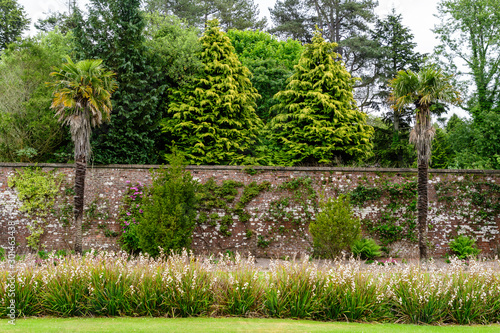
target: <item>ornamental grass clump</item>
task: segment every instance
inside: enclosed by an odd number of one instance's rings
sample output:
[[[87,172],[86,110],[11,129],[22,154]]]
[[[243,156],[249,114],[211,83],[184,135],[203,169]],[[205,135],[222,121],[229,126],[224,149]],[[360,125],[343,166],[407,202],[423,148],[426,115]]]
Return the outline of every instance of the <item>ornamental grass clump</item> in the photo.
[[[272,317],[287,318],[312,318],[315,314],[317,306],[317,290],[321,288],[323,283],[322,279],[318,277],[318,270],[317,266],[313,264],[308,264],[306,260],[300,263],[287,261],[279,264],[276,262],[271,263],[270,270],[265,276],[266,281],[265,310],[266,314]]]
[[[397,263],[389,266],[365,265],[356,260],[338,260],[321,263],[304,261],[272,261],[269,270],[257,269],[254,257],[242,258],[239,254],[205,257],[195,256],[187,252],[166,254],[160,249],[158,257],[141,254],[133,258],[125,252],[112,253],[91,251],[83,256],[69,255],[58,259],[53,251],[42,259],[34,255],[27,255],[16,262],[16,316],[41,316],[50,315],[60,317],[87,316],[128,316],[183,317],[216,315],[261,317],[302,318],[331,321],[369,321],[426,324],[482,324],[498,322],[500,318],[500,281],[497,263],[488,263],[471,260],[467,265],[457,258],[451,258],[451,265],[439,266],[429,262],[425,266]],[[6,317],[9,300],[8,262],[2,261],[0,265],[0,294],[1,316]]]
[[[337,261],[334,266],[324,273],[324,280],[323,289],[319,292],[317,318],[322,320],[349,321],[384,321],[391,317],[390,309],[388,305],[389,296],[385,293],[386,289],[386,280],[384,271],[376,266],[371,266],[369,270],[363,271],[361,270],[359,261],[352,260],[345,264]]]
[[[217,272],[214,278],[216,289],[216,300],[219,308],[217,312],[223,315],[244,316],[257,315],[262,313],[265,286],[264,281],[255,266],[255,259],[250,256],[246,259],[242,258],[238,252],[233,258],[228,254],[221,256],[217,264]]]

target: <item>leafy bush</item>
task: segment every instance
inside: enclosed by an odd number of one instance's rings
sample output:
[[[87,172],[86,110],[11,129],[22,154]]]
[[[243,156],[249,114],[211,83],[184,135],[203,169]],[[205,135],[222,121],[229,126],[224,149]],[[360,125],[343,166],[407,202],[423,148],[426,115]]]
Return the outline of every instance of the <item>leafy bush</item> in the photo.
[[[355,257],[359,257],[363,260],[372,260],[381,255],[381,248],[373,239],[369,238],[364,238],[355,241],[351,247],[352,252]]]
[[[192,233],[195,225],[196,209],[196,196],[195,192],[197,184],[193,179],[190,173],[184,170],[181,157],[173,157],[171,165],[167,168],[161,168],[152,174],[153,182],[146,195],[143,199],[143,212],[139,217],[137,235],[138,233],[139,245],[143,252],[147,253],[155,257],[159,254],[159,246],[166,251],[175,250],[179,250],[183,248],[190,248]]]
[[[353,242],[359,238],[360,234],[360,219],[353,217],[352,210],[349,197],[341,195],[335,199],[331,198],[327,200],[322,200],[319,207],[321,212],[317,214],[315,221],[310,223],[309,230],[313,238],[313,245],[316,254],[329,258],[333,258],[339,255],[341,251],[349,248]]]
[[[481,250],[477,249],[474,239],[468,237],[463,235],[460,235],[453,240],[449,243],[450,249],[453,254],[457,255],[459,259],[466,259],[470,257],[474,257],[478,255]]]

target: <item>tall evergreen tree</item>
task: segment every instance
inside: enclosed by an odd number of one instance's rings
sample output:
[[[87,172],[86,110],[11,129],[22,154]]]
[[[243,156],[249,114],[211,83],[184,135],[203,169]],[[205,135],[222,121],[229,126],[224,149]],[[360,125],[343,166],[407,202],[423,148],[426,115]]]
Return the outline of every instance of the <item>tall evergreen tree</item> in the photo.
[[[299,41],[303,43],[307,43],[311,40],[315,19],[310,9],[305,1],[301,0],[277,0],[273,8],[269,8],[270,16],[274,25],[275,26],[268,31],[284,39],[291,38]]]
[[[82,19],[80,13],[76,10],[77,23],[74,32],[78,52],[81,58],[101,58],[109,69],[117,73],[118,89],[113,96],[114,111],[109,125],[104,125],[93,133],[92,141],[95,163],[110,164],[118,163],[123,164],[152,164],[157,162],[159,157],[155,147],[155,141],[160,135],[158,106],[160,95],[164,86],[159,80],[160,76],[150,64],[145,46],[143,33],[145,22],[140,11],[140,0],[92,0],[88,9],[89,13],[86,20]]]
[[[411,108],[405,107],[399,109],[391,107],[388,100],[390,93],[389,81],[397,75],[398,71],[407,70],[418,71],[423,64],[425,56],[415,51],[416,44],[413,40],[414,36],[408,27],[403,26],[401,14],[396,14],[394,8],[391,13],[384,19],[377,19],[376,26],[372,35],[374,40],[380,45],[380,56],[377,61],[377,71],[376,86],[374,87],[374,92],[365,103],[370,107],[379,110],[385,110],[384,115],[384,119],[393,127],[391,145],[389,149],[394,151],[397,159],[393,165],[400,167],[408,166],[406,160],[405,155],[407,143],[413,112]]]
[[[257,141],[257,135],[261,122],[255,111],[255,101],[259,96],[250,81],[251,74],[247,68],[241,64],[227,35],[220,30],[217,20],[209,21],[206,31],[201,38],[202,49],[200,57],[204,67],[199,78],[194,78],[193,83],[173,90],[167,116],[163,122],[163,130],[172,150],[176,149],[185,155],[189,164],[245,164]]]
[[[372,94],[374,83],[377,76],[377,59],[381,55],[380,46],[371,37],[371,26],[375,21],[374,7],[379,3],[375,0],[286,0],[282,2],[276,2],[274,9],[270,9],[272,19],[276,26],[271,30],[286,36],[286,32],[295,34],[300,32],[302,38],[306,36],[305,30],[311,35],[314,24],[322,29],[325,40],[338,44],[335,51],[339,53],[344,61],[347,69],[353,77],[357,77],[361,79],[355,83],[355,95],[362,109],[365,105],[365,100],[369,100]]]
[[[320,33],[316,31],[311,44],[306,45],[305,49],[286,90],[279,92],[275,97],[280,103],[273,107],[280,113],[271,121],[270,130],[278,148],[277,159],[280,164],[294,165],[299,164],[331,164],[341,160],[345,161],[367,157],[370,153],[372,146],[370,140],[373,135],[373,128],[366,124],[366,115],[359,111],[353,96],[353,87],[354,81],[342,62],[337,59],[341,56],[334,52],[337,45],[324,40]]]

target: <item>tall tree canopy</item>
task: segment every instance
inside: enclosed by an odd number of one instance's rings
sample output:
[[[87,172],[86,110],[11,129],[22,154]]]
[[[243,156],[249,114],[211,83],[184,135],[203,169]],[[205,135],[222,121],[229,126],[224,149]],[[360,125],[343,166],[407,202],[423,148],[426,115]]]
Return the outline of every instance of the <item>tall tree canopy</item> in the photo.
[[[163,122],[163,130],[168,141],[171,141],[170,150],[177,150],[185,155],[189,164],[243,164],[249,162],[248,158],[257,142],[257,135],[261,122],[255,111],[255,101],[259,96],[250,81],[251,74],[247,68],[241,64],[227,35],[220,30],[217,20],[209,21],[206,31],[200,39],[202,46],[200,57],[203,64],[203,69],[200,77],[194,79],[193,83],[173,90],[167,116]]]
[[[312,30],[316,24],[322,31],[326,40],[337,44],[335,51],[340,54],[352,76],[361,78],[355,85],[356,98],[362,102],[372,96],[371,88],[377,75],[377,59],[381,55],[380,46],[371,36],[371,26],[375,21],[374,7],[379,3],[375,0],[287,0],[276,2],[274,9],[270,9],[271,17],[275,25],[271,30],[285,36],[300,36],[300,41],[312,34]]]
[[[72,46],[72,34],[63,35],[56,31],[52,32],[39,34],[35,37],[27,38],[10,44],[2,53],[0,59],[0,161],[45,162],[66,162],[72,160],[72,156],[65,154],[69,139],[65,130],[61,128],[50,109],[52,90],[44,84],[51,79],[49,75],[53,66],[59,66],[62,62],[65,55],[70,53]]]
[[[277,0],[273,8],[269,8],[270,16],[274,26],[268,31],[284,39],[291,38],[299,41],[303,43],[307,43],[311,40],[314,27],[315,19],[311,10],[306,1],[302,0]]]
[[[385,139],[385,143],[390,145],[385,147],[385,152],[388,156],[393,156],[394,161],[389,163],[392,166],[407,167],[408,163],[412,163],[409,158],[408,143],[408,136],[413,114],[413,110],[409,107],[393,108],[388,99],[390,94],[389,80],[395,77],[398,71],[410,69],[416,73],[423,64],[425,56],[415,51],[416,44],[413,40],[414,36],[408,27],[403,26],[401,14],[396,14],[394,8],[392,12],[383,19],[378,19],[374,30],[372,34],[373,38],[380,46],[380,56],[377,61],[377,75],[374,86],[368,87],[373,90],[373,94],[366,94],[367,100],[360,102],[370,108],[384,112],[384,120],[393,128],[392,133],[384,131],[376,137],[382,139],[381,134],[389,135],[389,138]]]
[[[468,102],[465,106],[475,118],[480,118],[482,112],[493,110],[500,112],[500,39],[500,2],[496,0],[441,0],[438,4],[438,16],[442,21],[434,30],[441,42],[435,51],[458,76],[464,76],[468,83],[470,79],[473,84],[465,83],[463,88],[474,87],[468,91]],[[464,67],[460,67],[456,64],[462,64]],[[462,71],[465,66],[466,71]]]
[[[354,159],[359,159],[369,156],[372,146],[370,140],[373,135],[373,127],[366,125],[366,116],[358,110],[352,91],[354,82],[335,50],[337,44],[324,41],[321,32],[316,31],[311,44],[307,44],[293,75],[288,84],[286,90],[280,92],[274,97],[280,102],[272,108],[277,109],[278,115],[270,122],[270,132],[277,145],[277,159],[279,164],[291,165],[302,164],[330,164],[340,161],[348,161]]]
[[[77,53],[80,59],[98,58],[103,60],[107,67],[117,74],[118,89],[113,96],[114,111],[109,124],[105,125],[93,132],[92,142],[94,149],[93,159],[96,163],[105,164],[152,164],[157,163],[159,156],[155,143],[160,136],[159,120],[161,116],[159,112],[160,96],[165,86],[160,82],[161,76],[151,64],[145,44],[144,29],[146,23],[140,10],[140,0],[92,0],[88,8],[88,16],[84,20],[76,10],[76,27],[74,31]]]
[[[436,27],[434,31],[438,36],[441,43],[436,49],[437,54],[447,65],[450,71],[455,72],[468,100],[461,106],[471,113],[474,122],[466,122],[459,131],[466,136],[449,135],[452,140],[459,140],[451,145],[464,148],[456,152],[455,165],[468,168],[500,168],[500,146],[497,133],[500,123],[500,41],[500,2],[495,0],[441,0],[438,5],[438,11],[441,24]]]
[[[0,51],[6,47],[8,43],[14,42],[17,38],[21,36],[23,32],[28,26],[30,22],[25,12],[23,7],[15,0],[0,0]]]
[[[237,29],[241,30],[250,29],[265,29],[267,22],[267,18],[259,18],[259,11],[258,7],[253,0],[146,0],[146,10],[150,12],[157,11],[164,15],[174,15],[186,21],[189,25],[204,28],[209,20],[214,19],[218,19],[221,27],[226,31],[230,29]]]

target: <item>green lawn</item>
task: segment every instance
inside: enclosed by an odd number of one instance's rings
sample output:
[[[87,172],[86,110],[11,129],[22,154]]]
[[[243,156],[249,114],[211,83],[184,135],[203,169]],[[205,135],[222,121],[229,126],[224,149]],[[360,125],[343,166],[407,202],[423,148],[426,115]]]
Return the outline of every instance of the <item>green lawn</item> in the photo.
[[[458,326],[447,325],[443,326],[425,326],[390,324],[369,324],[326,322],[320,322],[301,320],[259,319],[235,318],[150,318],[143,317],[139,318],[122,317],[110,318],[46,318],[17,319],[15,325],[10,325],[6,319],[0,320],[0,332],[34,332],[38,333],[53,332],[164,332],[172,333],[177,332],[193,333],[198,332],[213,332],[217,333],[234,332],[364,332],[451,332],[455,333],[466,332],[500,332],[499,324],[492,325]]]

